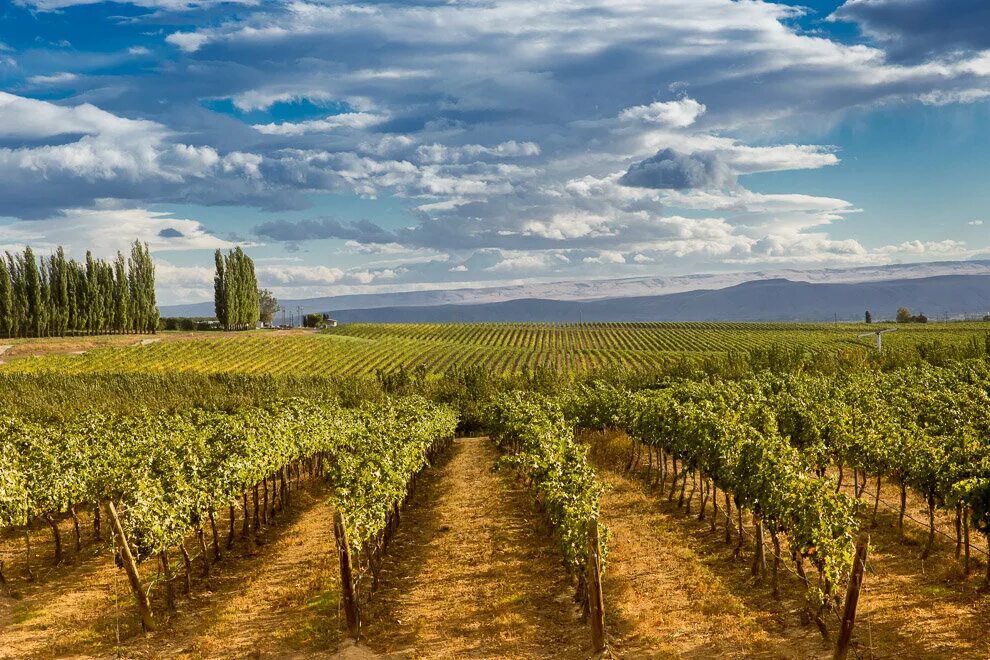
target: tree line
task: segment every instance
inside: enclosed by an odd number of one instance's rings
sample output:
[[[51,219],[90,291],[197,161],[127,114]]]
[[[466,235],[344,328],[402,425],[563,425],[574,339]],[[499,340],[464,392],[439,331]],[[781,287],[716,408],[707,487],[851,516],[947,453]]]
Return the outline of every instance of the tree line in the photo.
[[[242,329],[254,327],[260,319],[260,297],[253,260],[244,253],[240,247],[236,247],[225,256],[218,248],[215,253],[216,268],[214,281],[215,305],[216,318],[220,325],[228,330]]]
[[[6,252],[0,259],[0,336],[9,338],[122,333],[154,333],[157,329],[159,317],[155,294],[154,268],[147,245],[135,240],[128,258],[119,252],[113,261],[95,259],[88,250],[83,263],[66,257],[60,245],[52,256],[37,258],[29,246],[19,253]]]

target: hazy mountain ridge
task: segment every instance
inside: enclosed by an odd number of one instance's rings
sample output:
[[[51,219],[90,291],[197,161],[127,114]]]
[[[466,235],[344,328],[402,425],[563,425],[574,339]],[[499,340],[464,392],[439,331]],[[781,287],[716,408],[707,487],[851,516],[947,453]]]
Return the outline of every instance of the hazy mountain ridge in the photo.
[[[870,310],[876,320],[893,319],[899,306],[906,306],[931,318],[981,315],[990,309],[990,275],[949,275],[925,278],[861,283],[808,283],[781,279],[752,281],[717,290],[701,290],[674,294],[581,301],[525,299],[491,303],[342,310],[333,313],[340,322],[591,322],[624,321],[800,321],[862,320],[865,310]]]
[[[917,279],[951,275],[990,275],[990,261],[962,261],[858,267],[841,269],[799,270],[792,269],[738,273],[722,273],[541,283],[487,288],[470,288],[336,296],[281,301],[286,308],[294,311],[300,306],[304,313],[329,311],[339,316],[338,310],[350,310],[403,307],[433,307],[445,305],[480,304],[535,299],[562,301],[587,301],[618,298],[652,297],[706,290],[719,290],[749,282],[780,280],[810,283],[862,283]],[[205,302],[183,305],[161,306],[163,316],[213,316],[213,302]]]

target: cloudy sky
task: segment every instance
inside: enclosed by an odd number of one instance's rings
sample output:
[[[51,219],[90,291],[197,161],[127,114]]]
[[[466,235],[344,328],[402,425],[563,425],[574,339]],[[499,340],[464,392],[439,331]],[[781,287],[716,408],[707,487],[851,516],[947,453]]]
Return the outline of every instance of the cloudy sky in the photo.
[[[990,7],[986,0],[812,0],[800,3],[747,0],[473,0],[376,1],[4,0],[0,5],[0,249],[67,247],[72,255],[111,254],[136,238],[149,242],[157,263],[160,303],[193,302],[211,297],[212,250],[242,244],[257,263],[262,283],[290,297],[538,281],[966,259],[990,255]]]

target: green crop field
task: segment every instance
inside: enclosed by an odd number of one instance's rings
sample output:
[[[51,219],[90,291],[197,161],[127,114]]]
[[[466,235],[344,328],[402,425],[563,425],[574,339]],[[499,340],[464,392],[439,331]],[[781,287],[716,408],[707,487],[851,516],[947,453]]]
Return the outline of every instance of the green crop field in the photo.
[[[564,370],[582,370],[607,367],[634,369],[656,367],[673,358],[689,356],[699,357],[777,348],[815,352],[832,351],[869,356],[874,339],[856,336],[881,326],[852,324],[726,323],[611,323],[607,324],[472,324],[348,325],[313,334],[278,335],[266,332],[164,336],[164,341],[148,345],[97,347],[81,355],[49,355],[8,360],[0,369],[9,372],[56,371],[69,374],[88,373],[178,372],[319,375],[364,375],[400,367],[423,367],[434,374],[458,367],[480,366],[497,373],[519,372],[525,368],[548,367]],[[885,335],[885,345],[894,353],[983,345],[990,326],[981,322],[898,326],[897,332]]]
[[[587,649],[625,648],[623,658],[692,655],[698,648],[740,648],[739,657],[768,657],[793,644],[795,657],[822,657],[850,604],[848,585],[863,584],[855,643],[882,656],[986,658],[990,639],[972,625],[986,612],[990,582],[990,432],[990,323],[899,324],[878,353],[870,331],[894,326],[853,324],[696,323],[347,325],[323,331],[217,331],[11,340],[0,352],[0,645],[11,657],[156,656],[181,634],[196,657],[242,657],[224,652],[229,640],[248,630],[244,649],[270,641],[273,624],[288,634],[270,654],[325,655],[339,648],[345,634],[384,652],[423,643],[417,630],[424,617],[450,618],[436,603],[457,603],[460,630],[490,624],[484,639],[502,639],[498,630],[550,614],[533,652],[508,646],[490,657],[545,657],[544,649],[569,647],[560,657],[588,657]],[[905,624],[934,609],[940,648],[931,649],[926,635],[903,635]],[[659,629],[671,640],[684,628],[703,639],[670,651],[649,635]],[[422,657],[471,657],[473,648],[437,648]],[[711,622],[732,632],[728,647],[708,638]],[[694,610],[700,594],[721,608]]]

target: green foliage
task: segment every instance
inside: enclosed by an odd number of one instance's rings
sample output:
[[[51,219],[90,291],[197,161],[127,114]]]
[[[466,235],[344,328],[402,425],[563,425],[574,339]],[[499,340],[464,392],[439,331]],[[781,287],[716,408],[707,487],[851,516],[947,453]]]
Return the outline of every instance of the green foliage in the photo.
[[[906,327],[885,337],[883,353],[855,338],[865,325],[703,323],[570,324],[566,325],[534,324],[388,325],[348,324],[323,331],[319,336],[280,336],[252,333],[208,343],[191,342],[90,351],[80,356],[48,356],[39,360],[10,362],[2,370],[54,370],[70,373],[172,371],[374,375],[377,370],[425,368],[433,378],[477,367],[494,376],[506,375],[526,382],[518,386],[546,391],[558,388],[576,378],[609,380],[635,389],[658,386],[671,379],[748,379],[764,371],[785,374],[815,373],[829,375],[898,370],[930,364],[947,366],[964,359],[985,358],[990,342],[985,324],[945,323]],[[3,278],[0,272],[0,306],[3,299]]]
[[[96,259],[88,251],[84,263],[66,259],[61,247],[50,257],[37,259],[29,246],[20,254],[6,253],[6,260],[0,259],[0,337],[38,337],[156,331],[158,315],[154,289],[154,269],[147,246],[135,241],[128,262],[120,252],[112,263]]]
[[[427,450],[438,441],[452,437],[456,424],[456,413],[416,396],[346,409],[331,401],[288,399],[225,411],[194,410],[185,412],[126,415],[91,413],[58,425],[45,425],[17,418],[0,418],[0,527],[23,525],[29,516],[55,514],[72,504],[113,499],[122,515],[128,538],[133,540],[139,559],[176,545],[213,510],[236,502],[243,492],[287,466],[318,457],[331,467],[329,477],[334,487],[334,503],[346,512],[356,547],[382,529],[387,511],[404,497],[408,480],[425,464]]]
[[[348,530],[348,539],[355,552],[360,552],[367,541],[377,538],[386,526],[389,515],[405,498],[410,480],[427,464],[429,450],[439,441],[453,438],[457,424],[457,415],[452,409],[432,404],[422,397],[412,396],[399,399],[389,399],[380,404],[366,404],[351,412],[348,418],[337,417],[326,421],[320,431],[332,445],[328,479],[334,487],[333,502],[344,512]]]
[[[274,322],[275,315],[279,308],[278,301],[269,289],[258,290],[259,310],[259,320],[266,324],[270,324]]]
[[[225,256],[219,249],[215,252],[214,298],[216,319],[227,330],[253,328],[261,317],[260,296],[253,260],[245,254],[240,247],[236,247]]]
[[[514,391],[495,397],[486,409],[486,420],[493,439],[506,453],[501,463],[515,468],[527,477],[539,501],[558,534],[566,565],[574,575],[583,576],[588,556],[590,523],[598,519],[601,489],[587,461],[586,448],[575,441],[573,431],[564,416],[563,409],[555,399],[537,394]],[[602,527],[600,553],[605,557],[606,533]]]
[[[573,424],[590,428],[615,427],[623,429],[638,441],[661,449],[681,463],[681,473],[697,469],[704,478],[710,478],[718,488],[731,493],[737,505],[756,512],[772,532],[786,533],[793,551],[810,560],[820,573],[818,583],[811,586],[810,600],[819,604],[830,602],[851,567],[853,555],[852,535],[855,530],[852,504],[844,495],[836,494],[830,481],[814,475],[806,458],[780,434],[776,413],[758,381],[738,383],[685,381],[671,384],[662,390],[631,392],[598,383],[577,388],[567,406]],[[789,425],[797,427],[805,423],[791,401],[787,417]],[[812,447],[818,436],[806,434]]]

